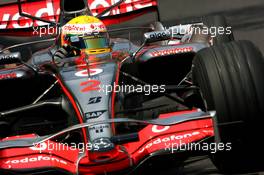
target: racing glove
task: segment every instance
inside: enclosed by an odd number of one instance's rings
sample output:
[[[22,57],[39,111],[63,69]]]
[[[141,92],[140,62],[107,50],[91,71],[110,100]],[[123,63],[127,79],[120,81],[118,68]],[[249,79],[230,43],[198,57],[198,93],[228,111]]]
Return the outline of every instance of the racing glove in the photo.
[[[53,57],[55,61],[59,61],[63,59],[68,57],[72,57],[80,55],[80,50],[76,48],[70,46],[66,44],[64,45],[62,46],[64,47],[59,48],[55,53]]]

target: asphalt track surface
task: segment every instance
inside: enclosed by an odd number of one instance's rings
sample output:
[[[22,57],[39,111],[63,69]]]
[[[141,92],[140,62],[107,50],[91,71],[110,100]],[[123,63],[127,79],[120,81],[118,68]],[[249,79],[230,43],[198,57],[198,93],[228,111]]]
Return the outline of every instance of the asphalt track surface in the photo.
[[[264,0],[196,0],[160,0],[159,3],[161,20],[165,26],[169,26],[173,25],[179,21],[183,19],[190,19],[194,17],[203,16],[214,15],[218,14],[223,15],[227,18],[228,24],[233,28],[234,36],[236,40],[249,40],[253,42],[262,52],[264,55]],[[210,160],[206,157],[196,157],[186,161],[187,165],[178,174],[176,169],[170,169],[156,174],[168,175],[166,174],[173,175],[179,174],[184,175],[220,175],[220,174]],[[145,15],[131,22],[125,23],[121,27],[132,26],[139,26],[144,25],[148,22],[154,21],[156,17],[152,15]],[[264,172],[256,172],[250,174],[254,174],[264,175]],[[136,37],[135,40],[140,39]],[[264,167],[264,161],[262,166]]]

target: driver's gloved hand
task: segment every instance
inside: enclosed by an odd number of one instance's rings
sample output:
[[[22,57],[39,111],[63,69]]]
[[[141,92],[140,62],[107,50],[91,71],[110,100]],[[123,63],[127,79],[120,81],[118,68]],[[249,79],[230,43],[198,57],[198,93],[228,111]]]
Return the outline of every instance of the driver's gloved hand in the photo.
[[[80,50],[78,50],[66,44],[64,45],[56,51],[53,57],[55,61],[58,61],[65,58],[70,57],[76,56],[80,54]]]

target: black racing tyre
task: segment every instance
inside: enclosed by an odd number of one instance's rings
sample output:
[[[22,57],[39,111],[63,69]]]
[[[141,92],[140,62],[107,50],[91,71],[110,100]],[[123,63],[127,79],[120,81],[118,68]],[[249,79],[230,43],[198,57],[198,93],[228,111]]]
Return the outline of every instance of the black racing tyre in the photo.
[[[202,22],[210,29],[211,27],[211,31],[215,32],[215,29],[219,30],[218,31],[218,33],[220,33],[219,31],[224,30],[224,34],[220,34],[216,35],[217,36],[213,38],[213,44],[217,44],[226,43],[234,40],[234,37],[232,31],[232,27],[228,25],[225,17],[220,15],[216,15],[214,16],[202,17]]]
[[[215,154],[212,154],[212,160],[216,166],[221,172],[228,173],[240,173],[250,170],[251,166],[255,166],[264,162],[259,162],[258,156],[262,145],[256,141],[261,139],[263,134],[264,102],[264,83],[263,79],[264,71],[264,60],[261,53],[251,42],[245,41],[232,42],[215,46],[201,50],[195,57],[193,63],[193,80],[200,88],[201,93],[206,103],[207,110],[216,110],[218,128],[221,142],[226,143],[232,143],[232,149],[229,151],[220,151]]]

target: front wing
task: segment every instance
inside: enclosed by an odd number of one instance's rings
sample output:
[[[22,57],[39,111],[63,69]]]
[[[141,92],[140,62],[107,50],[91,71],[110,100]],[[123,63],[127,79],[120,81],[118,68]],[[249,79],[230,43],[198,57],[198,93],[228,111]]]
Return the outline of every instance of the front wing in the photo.
[[[39,137],[33,134],[31,135],[19,136],[2,139],[0,143],[0,171],[5,172],[28,173],[45,171],[49,169],[65,172],[68,174],[84,174],[89,175],[96,174],[100,174],[104,172],[114,172],[132,168],[141,163],[150,156],[158,152],[162,152],[168,154],[176,154],[183,151],[188,151],[187,146],[216,136],[217,131],[215,126],[215,112],[205,113],[198,110],[189,110],[187,111],[177,112],[160,115],[158,119],[144,122],[147,126],[138,132],[139,140],[121,145],[116,145],[115,149],[107,152],[93,152],[87,145],[81,149],[79,147],[71,145],[67,145],[55,142],[53,136],[45,137]],[[120,122],[125,121],[124,119],[115,119],[106,122]],[[65,130],[77,129],[78,127],[74,126]]]

